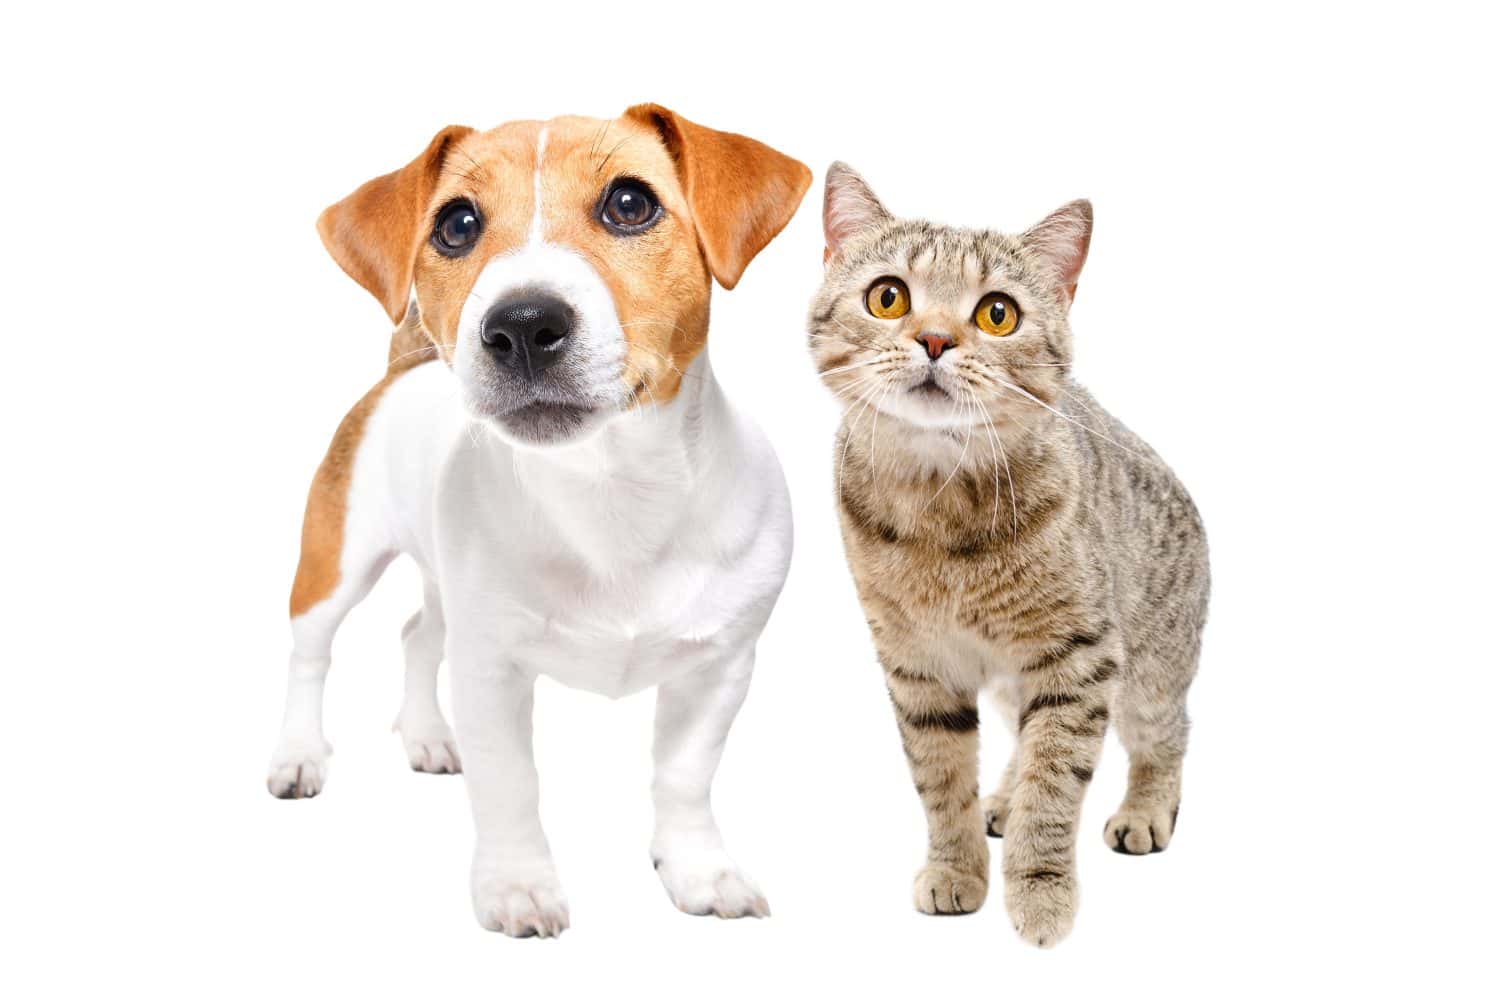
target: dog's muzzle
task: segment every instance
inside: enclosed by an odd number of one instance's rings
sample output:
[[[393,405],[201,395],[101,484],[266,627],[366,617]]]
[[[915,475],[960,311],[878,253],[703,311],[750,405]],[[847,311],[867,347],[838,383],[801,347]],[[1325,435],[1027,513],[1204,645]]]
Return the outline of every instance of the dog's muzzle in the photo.
[[[486,351],[496,364],[529,381],[562,359],[571,346],[570,336],[575,324],[574,312],[568,304],[553,296],[542,294],[532,294],[507,299],[497,303],[486,312],[480,327],[480,339]]]

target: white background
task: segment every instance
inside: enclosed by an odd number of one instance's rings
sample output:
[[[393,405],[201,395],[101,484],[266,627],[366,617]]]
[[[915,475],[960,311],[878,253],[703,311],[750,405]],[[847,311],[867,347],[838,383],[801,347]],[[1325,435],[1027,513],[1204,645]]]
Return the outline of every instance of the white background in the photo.
[[[1449,995],[1493,991],[1497,549],[1493,507],[1496,215],[1494,25],[1434,3],[1378,12],[1376,5],[1062,9],[1050,4],[746,7],[495,3],[456,11],[425,3],[324,12],[315,4],[164,9],[32,7],[5,14],[3,211],[6,620],[1,991],[13,997],[144,987],[155,995],[364,996],[793,995],[1139,996],[1418,987]],[[772,434],[790,479],[798,531],[796,558],[715,791],[729,846],[768,892],[773,919],[727,923],[673,910],[647,861],[650,694],[615,703],[542,683],[537,725],[544,817],[572,906],[573,928],[559,942],[513,941],[478,929],[467,901],[470,820],[460,779],[412,775],[389,728],[400,698],[399,627],[419,601],[414,571],[399,563],[340,633],[329,690],[330,788],[315,802],[275,802],[261,784],[279,718],[287,640],[284,615],[306,485],[342,412],[381,374],[388,332],[382,313],[323,253],[311,225],[321,207],[415,155],[440,126],[576,113],[609,116],[642,99],[766,141],[814,166],[819,179],[798,217],[715,306],[710,349],[722,383]],[[896,212],[1018,230],[1072,197],[1093,198],[1098,226],[1074,313],[1079,378],[1173,463],[1201,505],[1213,549],[1215,587],[1178,834],[1166,854],[1134,859],[1106,851],[1098,832],[1123,792],[1123,755],[1112,738],[1084,810],[1077,930],[1055,951],[1031,951],[1011,932],[997,888],[976,916],[934,920],[912,912],[908,886],[923,852],[923,821],[837,540],[829,473],[836,405],[814,380],[802,338],[805,304],[819,281],[821,170],[835,157],[855,164]],[[992,777],[1009,747],[991,726],[984,761]]]

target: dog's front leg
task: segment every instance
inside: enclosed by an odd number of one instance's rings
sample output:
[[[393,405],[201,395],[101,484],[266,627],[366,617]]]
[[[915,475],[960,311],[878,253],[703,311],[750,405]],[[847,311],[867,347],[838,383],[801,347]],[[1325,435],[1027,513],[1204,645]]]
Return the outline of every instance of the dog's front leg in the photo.
[[[769,907],[757,887],[739,870],[725,850],[710,804],[710,787],[731,725],[745,697],[755,657],[751,648],[721,664],[712,665],[659,686],[655,725],[653,797],[657,819],[651,854],[662,882],[675,905],[686,913],[724,917],[769,916]]]
[[[476,829],[476,841],[470,885],[476,917],[482,926],[514,937],[555,936],[569,926],[567,903],[554,866],[538,812],[538,780],[532,752],[533,679],[494,659],[492,645],[488,653],[469,652],[462,641],[450,646],[454,711],[458,741]]]

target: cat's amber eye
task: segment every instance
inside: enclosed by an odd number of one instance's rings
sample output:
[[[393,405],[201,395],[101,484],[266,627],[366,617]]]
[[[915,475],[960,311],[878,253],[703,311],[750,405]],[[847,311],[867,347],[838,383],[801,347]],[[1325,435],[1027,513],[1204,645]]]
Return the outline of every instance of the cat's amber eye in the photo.
[[[991,293],[981,300],[974,314],[974,322],[984,332],[993,336],[1006,336],[1015,330],[1020,320],[1020,312],[1013,299],[1001,293]]]
[[[886,277],[880,279],[871,285],[866,295],[866,305],[869,312],[878,319],[897,319],[907,314],[910,309],[910,298],[906,286],[899,279]]]

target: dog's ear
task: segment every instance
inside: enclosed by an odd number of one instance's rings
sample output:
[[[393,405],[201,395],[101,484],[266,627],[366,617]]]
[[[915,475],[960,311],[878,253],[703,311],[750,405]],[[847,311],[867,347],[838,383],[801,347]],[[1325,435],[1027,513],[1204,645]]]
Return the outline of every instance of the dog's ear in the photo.
[[[400,169],[367,182],[350,195],[322,212],[316,225],[325,248],[344,271],[379,301],[394,323],[399,323],[407,309],[423,216],[434,189],[445,158],[455,143],[474,130],[465,126],[448,126],[436,134],[421,155]]]
[[[748,264],[789,222],[813,179],[807,166],[757,141],[738,134],[718,131],[696,124],[657,104],[640,104],[627,109],[625,116],[656,129],[674,160],[709,269],[720,285],[729,290],[736,285]]]

